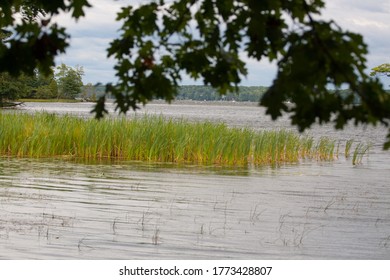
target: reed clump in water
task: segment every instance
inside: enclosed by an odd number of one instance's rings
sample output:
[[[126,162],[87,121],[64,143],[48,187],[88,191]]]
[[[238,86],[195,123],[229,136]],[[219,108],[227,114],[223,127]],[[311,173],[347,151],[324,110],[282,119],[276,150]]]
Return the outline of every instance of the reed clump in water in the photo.
[[[355,148],[353,155],[352,162],[353,165],[358,165],[362,163],[363,156],[367,153],[370,148],[370,145],[361,143],[358,143],[356,147]]]
[[[250,164],[257,165],[277,165],[285,163],[295,163],[302,159],[332,160],[338,156],[335,150],[335,141],[325,138],[315,141],[312,137],[304,136],[285,130],[256,132],[249,129],[230,128],[225,125],[208,122],[200,123],[194,123],[184,120],[165,119],[160,116],[143,116],[132,119],[120,118],[109,118],[98,121],[94,119],[84,119],[69,115],[60,116],[48,113],[26,114],[0,114],[0,155],[5,156],[44,158],[45,157],[59,157],[92,160],[109,159],[137,160],[141,161],[210,164],[233,165],[241,166]]]

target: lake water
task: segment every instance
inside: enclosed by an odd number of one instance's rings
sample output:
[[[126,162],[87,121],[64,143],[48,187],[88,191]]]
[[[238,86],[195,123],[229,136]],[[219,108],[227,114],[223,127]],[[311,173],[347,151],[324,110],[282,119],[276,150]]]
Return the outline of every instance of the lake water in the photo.
[[[356,166],[342,156],[333,162],[308,161],[276,168],[225,168],[209,166],[158,164],[134,162],[80,163],[56,160],[0,158],[0,259],[390,259],[390,153],[381,150],[387,130],[382,128],[360,128],[350,127],[343,131],[334,131],[331,125],[313,128],[308,133],[316,137],[327,136],[341,140],[352,139],[372,143],[372,148],[361,164]],[[160,114],[175,118],[186,118],[196,121],[208,120],[224,122],[232,126],[260,129],[290,128],[287,117],[274,122],[264,115],[264,110],[252,104],[232,103],[176,103],[172,105],[153,103],[136,114]],[[88,103],[62,104],[27,103],[22,111],[33,112],[42,110],[88,116],[92,105]]]

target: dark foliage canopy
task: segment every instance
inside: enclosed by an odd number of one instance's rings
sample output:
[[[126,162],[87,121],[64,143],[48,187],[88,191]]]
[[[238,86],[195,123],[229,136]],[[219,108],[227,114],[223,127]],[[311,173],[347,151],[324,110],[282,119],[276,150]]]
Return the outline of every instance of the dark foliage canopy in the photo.
[[[117,108],[122,113],[156,98],[172,101],[178,95],[178,86],[184,73],[195,79],[201,79],[204,83],[217,89],[220,95],[235,90],[247,72],[241,53],[253,59],[276,61],[278,67],[277,76],[259,103],[267,108],[267,112],[274,120],[287,111],[291,116],[292,123],[304,130],[314,123],[334,122],[336,128],[343,128],[347,122],[352,121],[356,124],[382,124],[389,127],[390,115],[390,97],[376,78],[366,74],[366,64],[367,46],[360,35],[343,30],[333,21],[321,20],[320,15],[325,3],[321,0],[161,0],[135,6],[124,6],[116,17],[122,24],[118,38],[112,41],[107,55],[116,59],[115,68],[119,83],[107,85],[107,91],[115,95]],[[67,49],[69,36],[65,29],[52,22],[52,16],[62,12],[70,13],[75,20],[82,17],[90,5],[87,0],[7,0],[0,3],[0,29],[15,33],[0,46],[0,72],[6,71],[14,75],[24,72],[31,72],[37,67],[47,73],[54,63],[54,57]],[[16,21],[15,15],[26,2],[37,10],[44,10],[44,18],[34,21]],[[106,111],[104,107],[105,98],[101,97],[94,111],[97,117],[102,117]],[[350,95],[339,94],[339,90],[346,87],[350,89]],[[385,147],[390,148],[390,132]],[[294,106],[287,106],[284,100],[290,100]],[[355,104],[355,96],[359,96],[360,104]]]

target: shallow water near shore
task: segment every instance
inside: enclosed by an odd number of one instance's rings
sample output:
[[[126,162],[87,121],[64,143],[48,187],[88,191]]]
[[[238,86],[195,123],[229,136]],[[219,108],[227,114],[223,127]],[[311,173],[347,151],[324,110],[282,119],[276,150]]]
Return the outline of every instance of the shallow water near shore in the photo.
[[[215,166],[177,165],[134,162],[78,163],[64,160],[0,158],[0,259],[390,259],[390,153],[381,150],[386,132],[383,128],[360,128],[350,127],[343,131],[334,131],[331,126],[314,127],[309,133],[318,136],[328,136],[342,140],[353,138],[357,141],[371,142],[372,146],[369,154],[364,157],[361,165],[353,166],[350,159],[340,158],[332,162],[309,161],[277,167],[245,168],[226,168]],[[175,118],[186,118],[196,121],[208,120],[221,121],[233,126],[261,129],[290,128],[287,118],[272,123],[260,107],[249,104],[199,104],[191,103],[167,105],[158,103],[149,105],[138,113],[159,114]],[[50,111],[88,116],[92,105],[86,103],[61,105],[28,103],[21,111]]]

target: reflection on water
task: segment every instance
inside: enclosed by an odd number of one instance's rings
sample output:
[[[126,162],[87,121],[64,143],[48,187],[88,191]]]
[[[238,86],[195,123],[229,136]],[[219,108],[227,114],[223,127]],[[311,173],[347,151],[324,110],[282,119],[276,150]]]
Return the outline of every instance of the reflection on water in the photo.
[[[380,150],[383,131],[373,130],[366,134],[363,130],[350,129],[340,134],[347,139],[353,135],[373,141],[373,148],[368,158],[363,160],[363,165],[353,167],[350,160],[340,159],[334,162],[308,162],[276,168],[265,168],[229,169],[218,167],[183,166],[129,162],[117,162],[94,164],[54,160],[16,159],[0,158],[0,259],[240,259],[390,259],[390,173],[389,154]],[[315,133],[326,135],[330,129],[325,126]],[[225,109],[232,115],[241,115],[230,108]],[[279,126],[288,125],[280,121]]]

